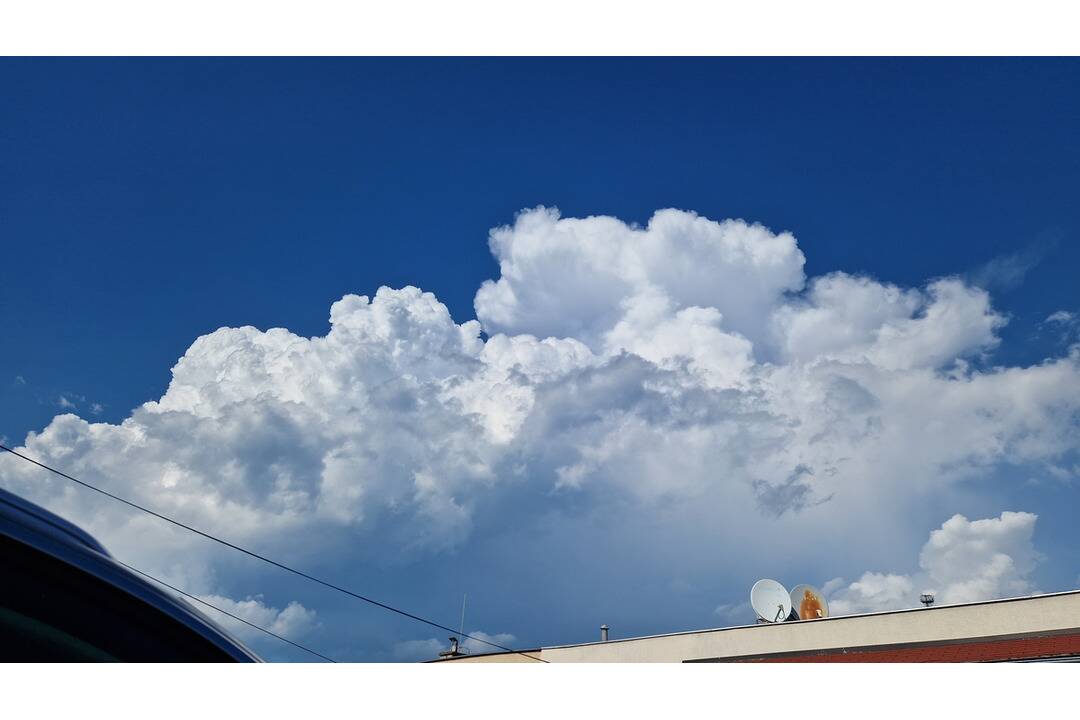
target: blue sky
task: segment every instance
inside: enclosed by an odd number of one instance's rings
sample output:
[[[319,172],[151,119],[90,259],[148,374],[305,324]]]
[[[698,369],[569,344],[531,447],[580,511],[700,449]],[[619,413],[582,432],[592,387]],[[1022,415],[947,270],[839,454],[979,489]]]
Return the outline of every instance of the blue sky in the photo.
[[[0,291],[13,353],[4,353],[0,373],[27,378],[28,388],[3,387],[0,421],[13,438],[47,423],[60,392],[82,395],[105,406],[103,417],[114,420],[166,387],[169,368],[194,337],[224,325],[284,326],[306,336],[326,331],[326,305],[343,294],[411,283],[436,293],[459,321],[473,316],[472,295],[496,270],[484,237],[522,208],[556,204],[568,217],[602,213],[641,222],[659,207],[689,208],[709,217],[739,217],[795,232],[808,255],[808,271],[861,271],[907,285],[935,275],[967,272],[998,256],[1036,251],[1044,259],[999,304],[1016,318],[1007,332],[1022,332],[1055,310],[1078,305],[1073,275],[1080,210],[1072,200],[1080,172],[1076,62],[1037,60],[206,60],[7,60],[0,67],[6,92],[0,215],[7,253]]]
[[[658,209],[677,208],[717,221],[735,217],[795,236],[807,279],[842,272],[925,293],[910,318],[921,319],[933,305],[928,282],[946,276],[987,295],[999,321],[932,368],[943,375],[962,357],[970,373],[1029,366],[1067,357],[1076,318],[1047,323],[1053,312],[1080,312],[1077,188],[1080,184],[1080,66],[1074,61],[957,59],[453,60],[7,60],[0,62],[4,94],[0,125],[0,294],[6,352],[0,353],[0,436],[18,444],[68,410],[93,423],[119,424],[143,403],[163,397],[174,366],[197,338],[223,327],[285,328],[303,338],[327,335],[330,305],[344,296],[413,285],[435,295],[458,325],[478,317],[477,289],[507,273],[489,247],[489,231],[542,204],[571,219],[603,215],[645,227]],[[977,447],[962,459],[979,472],[903,498],[895,557],[841,557],[851,537],[830,537],[834,560],[743,556],[733,534],[720,549],[680,526],[706,521],[664,492],[628,500],[651,541],[643,546],[603,518],[622,506],[586,478],[605,471],[549,457],[538,449],[555,438],[536,411],[519,430],[512,453],[487,462],[502,470],[522,467],[528,481],[455,492],[470,528],[402,553],[420,531],[387,518],[368,528],[356,517],[330,529],[304,562],[416,611],[453,619],[462,591],[469,591],[478,629],[529,644],[588,640],[602,621],[624,632],[659,632],[728,623],[756,574],[788,573],[791,583],[857,577],[863,570],[917,574],[920,546],[956,512],[976,521],[1016,510],[1038,514],[1033,548],[1045,558],[1021,578],[1041,591],[1073,587],[1078,573],[1074,516],[1077,451],[1073,375],[1064,375],[1061,404],[1045,411],[1061,436],[1054,448],[1033,451],[1031,438],[994,452]],[[208,552],[191,581],[206,593],[242,599],[259,591],[277,609],[295,600],[316,613],[321,629],[307,629],[309,641],[348,658],[391,659],[397,644],[436,637],[422,627],[414,629]],[[667,367],[683,324],[611,353],[579,334],[611,379]],[[494,297],[480,318],[485,334],[523,335],[559,325],[576,305],[538,325]],[[280,435],[208,450],[221,463],[253,456],[291,437],[286,423]],[[759,521],[779,537],[836,500]],[[407,471],[410,478],[459,466],[443,447]],[[784,470],[759,468],[746,476],[777,490],[802,460]],[[776,361],[766,354],[748,319],[732,331],[753,341],[755,362]],[[552,397],[578,380],[535,380],[538,397]],[[82,465],[55,448],[56,455],[106,479],[113,464]],[[588,414],[553,398],[549,416]],[[618,398],[627,403],[644,381],[628,379]],[[961,460],[949,456],[933,470],[947,478]],[[368,453],[403,452],[393,437]],[[519,298],[544,282],[526,279],[515,289]],[[717,304],[728,328],[740,310]],[[584,472],[580,487],[551,481]],[[683,564],[670,576],[658,572],[675,557]],[[805,292],[778,279],[777,294]],[[705,393],[708,413],[727,401]],[[210,355],[199,378],[216,377]],[[585,266],[568,254],[565,274]],[[274,531],[305,527],[293,517]],[[251,542],[275,544],[252,530]]]

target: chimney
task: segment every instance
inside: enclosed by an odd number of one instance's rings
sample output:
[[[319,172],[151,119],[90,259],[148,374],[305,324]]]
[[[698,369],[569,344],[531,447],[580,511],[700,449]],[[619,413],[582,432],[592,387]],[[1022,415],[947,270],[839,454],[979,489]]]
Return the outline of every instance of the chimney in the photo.
[[[602,624],[600,629],[601,633],[601,642],[608,642],[609,636],[609,628],[606,624]]]
[[[460,650],[458,638],[454,637],[449,637],[450,644],[450,648],[439,653],[439,658],[454,658],[466,654]]]

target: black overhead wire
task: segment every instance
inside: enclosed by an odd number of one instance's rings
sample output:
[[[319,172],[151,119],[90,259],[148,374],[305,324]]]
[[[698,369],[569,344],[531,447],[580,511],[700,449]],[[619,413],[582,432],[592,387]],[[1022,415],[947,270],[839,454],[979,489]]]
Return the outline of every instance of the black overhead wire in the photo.
[[[0,449],[79,485],[220,544],[315,583],[402,616],[454,634],[454,629],[370,598],[340,586],[288,566],[157,512],[74,477],[0,444]],[[462,633],[462,637],[491,646],[510,653],[519,654],[539,662],[549,662],[525,652],[506,647],[492,641]]]
[[[113,557],[113,561],[128,569],[186,597],[202,604],[279,640],[332,663],[336,663],[336,661],[316,651],[273,632],[263,627],[242,618],[209,602],[176,587],[162,580]]]

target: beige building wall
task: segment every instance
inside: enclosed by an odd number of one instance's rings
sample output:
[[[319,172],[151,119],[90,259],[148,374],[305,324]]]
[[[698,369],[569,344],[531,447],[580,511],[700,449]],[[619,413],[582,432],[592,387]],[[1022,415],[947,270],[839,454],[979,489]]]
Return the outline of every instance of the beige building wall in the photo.
[[[446,662],[534,662],[537,657],[549,662],[677,662],[821,650],[1059,633],[1080,630],[1080,590],[1040,596],[815,620],[746,626],[574,645],[550,647],[527,651],[526,655],[502,653],[461,657]]]

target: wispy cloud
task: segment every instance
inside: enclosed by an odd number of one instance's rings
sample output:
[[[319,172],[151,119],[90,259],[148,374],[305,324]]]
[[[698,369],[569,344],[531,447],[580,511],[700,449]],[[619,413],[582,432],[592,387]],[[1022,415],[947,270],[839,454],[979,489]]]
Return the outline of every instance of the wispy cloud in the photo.
[[[1057,342],[1061,344],[1071,344],[1080,340],[1080,317],[1075,312],[1064,310],[1058,310],[1051,314],[1041,323],[1037,336],[1044,330],[1048,333],[1056,335]]]
[[[1053,239],[1032,244],[1022,250],[997,256],[971,271],[967,275],[967,279],[971,284],[988,290],[1007,291],[1015,289],[1023,283],[1027,275],[1053,251],[1057,243]]]
[[[87,397],[76,393],[68,392],[62,392],[57,398],[55,402],[57,406],[65,410],[73,411],[77,410],[81,407],[85,406],[90,414],[95,415],[100,415],[106,407],[102,404],[97,402],[88,402]]]
[[[754,620],[754,612],[749,603],[732,603],[719,605],[714,609],[713,613],[717,616],[726,624],[751,624]]]

